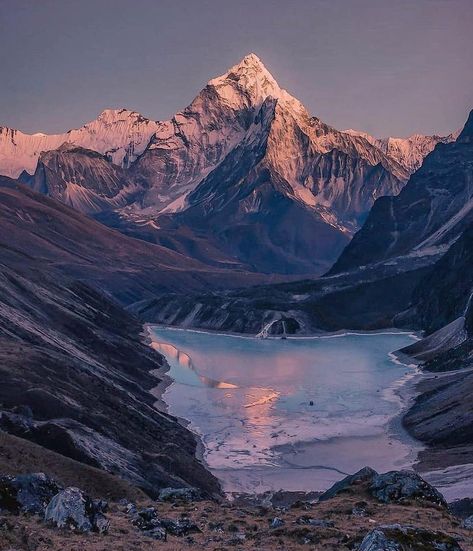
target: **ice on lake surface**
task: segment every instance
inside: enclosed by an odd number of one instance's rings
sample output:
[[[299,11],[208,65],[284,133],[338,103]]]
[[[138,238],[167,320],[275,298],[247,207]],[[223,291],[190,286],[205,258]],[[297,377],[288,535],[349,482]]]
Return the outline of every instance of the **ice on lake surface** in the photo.
[[[411,466],[420,447],[396,422],[403,407],[403,402],[397,390],[414,374],[413,368],[394,361],[390,353],[411,343],[413,338],[405,333],[351,334],[333,337],[281,339],[260,339],[157,327],[151,327],[153,346],[165,355],[171,368],[169,374],[174,381],[167,389],[163,397],[171,414],[187,420],[191,429],[201,437],[205,448],[204,459],[227,491],[304,490],[322,490],[345,475],[368,465],[382,472]]]

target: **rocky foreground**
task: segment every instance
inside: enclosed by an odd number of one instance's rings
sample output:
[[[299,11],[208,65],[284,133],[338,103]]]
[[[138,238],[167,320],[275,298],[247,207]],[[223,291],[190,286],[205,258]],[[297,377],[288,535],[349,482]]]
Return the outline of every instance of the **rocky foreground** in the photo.
[[[198,490],[190,488],[170,488],[161,490],[156,500],[151,500],[137,490],[124,487],[112,489],[113,499],[108,502],[100,495],[100,484],[91,486],[86,477],[81,479],[92,489],[93,496],[74,486],[63,487],[61,482],[41,473],[0,476],[0,550],[86,550],[193,549],[223,550],[228,549],[300,549],[382,551],[470,551],[473,547],[473,501],[465,500],[447,505],[439,492],[411,471],[395,471],[381,475],[367,467],[353,475],[348,476],[316,499],[279,493],[260,496],[238,496],[232,502],[204,500]]]

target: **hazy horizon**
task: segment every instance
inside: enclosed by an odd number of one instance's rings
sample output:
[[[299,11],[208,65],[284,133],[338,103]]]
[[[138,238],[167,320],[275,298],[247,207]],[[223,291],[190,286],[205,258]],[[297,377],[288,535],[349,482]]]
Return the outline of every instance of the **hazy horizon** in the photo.
[[[16,128],[29,133],[57,133],[81,126],[107,108],[128,108],[154,120],[165,120],[186,106],[210,79],[223,73],[250,52],[256,53],[281,86],[301,101],[313,115],[339,129],[353,128],[378,136],[405,136],[416,133],[445,135],[462,127],[473,104],[473,73],[470,68],[473,51],[470,30],[473,26],[473,3],[469,0],[420,0],[414,5],[406,0],[395,2],[369,0],[296,2],[243,0],[237,3],[202,0],[197,4],[182,0],[150,1],[104,0],[97,2],[2,0],[0,4],[0,47],[4,54],[0,62],[0,74],[7,75],[0,92],[0,125]]]

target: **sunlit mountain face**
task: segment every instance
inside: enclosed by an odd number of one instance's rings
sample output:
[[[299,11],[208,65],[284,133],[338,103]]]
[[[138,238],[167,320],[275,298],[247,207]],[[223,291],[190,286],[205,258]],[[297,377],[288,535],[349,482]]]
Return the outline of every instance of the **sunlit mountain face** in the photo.
[[[320,274],[328,270],[364,220],[376,197],[398,194],[411,173],[439,141],[447,142],[454,138],[416,136],[405,140],[378,140],[362,132],[336,130],[310,114],[300,102],[281,87],[255,54],[249,54],[224,74],[211,80],[189,106],[168,121],[152,121],[126,109],[106,110],[95,120],[78,129],[56,135],[37,134],[29,135],[7,128],[0,128],[0,173],[17,177],[33,188],[132,236],[157,243],[212,265],[239,263],[244,269],[270,274]]]

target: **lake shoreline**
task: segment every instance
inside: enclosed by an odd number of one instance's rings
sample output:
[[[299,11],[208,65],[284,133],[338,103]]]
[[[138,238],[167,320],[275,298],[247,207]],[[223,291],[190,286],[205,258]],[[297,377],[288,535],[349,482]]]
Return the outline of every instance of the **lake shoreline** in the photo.
[[[407,399],[410,401],[415,399],[415,382],[421,375],[418,371],[414,373],[409,373],[409,377],[405,381],[403,377],[395,382],[394,388],[384,389],[388,390],[402,402],[401,411],[388,421],[386,428],[386,433],[392,434],[394,439],[400,438],[404,441],[412,439],[402,426],[402,417],[408,406]],[[418,340],[418,334],[393,328],[389,330],[361,331],[339,331],[331,333],[323,332],[311,336],[289,337],[288,341],[303,341],[323,339],[328,339],[351,336],[405,335]],[[205,458],[206,450],[203,436],[190,427],[190,422],[180,416],[173,413],[185,427],[193,431],[199,441],[199,459],[219,478],[219,469],[211,468]],[[194,329],[184,329],[189,332],[210,335],[231,337],[254,340],[256,336],[250,335],[218,332]],[[147,332],[149,345],[153,341],[152,328],[174,331],[183,331],[183,329],[159,324],[146,324],[145,328]],[[162,400],[162,395],[169,388],[169,384],[162,384],[154,391],[154,395]],[[390,360],[412,369],[412,363],[406,364],[405,358],[399,358],[390,356]],[[316,442],[311,441],[304,443],[309,446],[318,444]],[[271,337],[267,340],[280,341],[278,337]],[[321,467],[326,470],[331,467]],[[281,450],[285,449],[283,443]],[[300,440],[298,445],[303,445]]]
[[[167,403],[163,400],[163,396],[166,391],[172,384],[173,380],[168,374],[170,368],[167,358],[162,354],[165,364],[165,373],[159,370],[155,370],[150,373],[160,379],[157,385],[150,390],[150,392],[156,400],[154,406],[157,410],[166,414],[171,415]],[[190,428],[190,422],[184,418],[173,415],[179,424],[191,432],[195,438],[196,444],[195,456],[198,461],[203,464],[206,469],[211,472],[205,458],[205,447],[200,435]],[[143,342],[148,346],[154,349],[153,344],[154,341],[150,329],[156,325],[147,323],[143,325]]]

